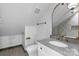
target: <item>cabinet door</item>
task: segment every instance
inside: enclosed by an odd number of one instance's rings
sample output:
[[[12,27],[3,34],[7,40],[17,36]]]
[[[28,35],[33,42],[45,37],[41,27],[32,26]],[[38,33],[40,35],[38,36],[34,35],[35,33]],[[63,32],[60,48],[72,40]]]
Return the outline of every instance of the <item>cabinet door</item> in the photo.
[[[59,56],[55,53],[56,52],[52,50],[52,51],[46,47],[42,47],[42,46],[38,48],[38,56]]]
[[[63,55],[50,48],[42,44],[38,43],[38,56],[61,56]]]
[[[45,53],[41,52],[43,51],[38,50],[38,56],[45,56]]]

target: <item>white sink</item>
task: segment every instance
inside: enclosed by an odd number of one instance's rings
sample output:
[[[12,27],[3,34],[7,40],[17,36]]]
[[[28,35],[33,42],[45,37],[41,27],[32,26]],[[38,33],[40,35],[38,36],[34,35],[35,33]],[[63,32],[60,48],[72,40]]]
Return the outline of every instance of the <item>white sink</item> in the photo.
[[[58,41],[49,41],[50,44],[53,45],[60,47],[68,47],[68,45],[62,42]]]

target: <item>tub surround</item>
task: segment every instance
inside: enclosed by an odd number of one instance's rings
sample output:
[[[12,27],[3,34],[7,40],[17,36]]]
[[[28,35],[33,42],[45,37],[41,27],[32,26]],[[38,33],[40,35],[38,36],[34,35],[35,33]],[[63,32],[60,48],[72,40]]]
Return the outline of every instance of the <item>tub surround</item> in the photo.
[[[44,40],[40,40],[40,42],[38,39],[37,43],[38,42],[53,50],[61,54],[61,55],[68,56],[79,56],[79,47],[78,49],[79,45],[78,43],[74,43],[62,41],[58,40],[55,38],[48,38]],[[50,44],[49,41],[58,41],[66,44],[67,45],[69,46],[67,47],[60,47],[53,45]]]

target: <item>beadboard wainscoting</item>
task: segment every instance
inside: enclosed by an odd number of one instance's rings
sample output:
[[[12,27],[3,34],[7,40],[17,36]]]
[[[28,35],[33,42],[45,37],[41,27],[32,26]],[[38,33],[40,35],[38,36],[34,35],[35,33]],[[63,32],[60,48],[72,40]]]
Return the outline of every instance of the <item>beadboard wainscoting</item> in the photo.
[[[0,36],[0,49],[6,48],[19,45],[22,45],[22,34],[18,34],[20,35],[14,35],[4,36]]]

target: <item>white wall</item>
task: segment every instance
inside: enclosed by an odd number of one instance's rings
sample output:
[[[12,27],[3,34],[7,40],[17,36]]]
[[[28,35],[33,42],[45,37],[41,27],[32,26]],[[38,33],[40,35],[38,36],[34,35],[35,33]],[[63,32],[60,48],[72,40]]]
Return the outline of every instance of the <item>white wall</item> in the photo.
[[[50,36],[52,33],[52,15],[51,17],[52,14],[53,6],[56,6],[54,5],[48,9],[47,13],[45,13],[45,15],[40,19],[38,23],[46,22],[46,24],[41,24],[36,26],[37,29],[36,40],[40,40],[50,37]]]
[[[46,24],[43,24],[37,25],[37,37],[36,35],[37,39],[37,40],[46,38],[50,37],[51,33],[51,21],[50,23],[51,20],[49,16],[46,16],[44,19],[43,17],[41,22],[46,22]]]
[[[0,36],[0,49],[10,47],[20,45],[22,44],[23,37],[22,39],[22,34],[16,34],[18,35],[14,35],[4,36]]]
[[[74,26],[78,25],[78,16],[79,18],[78,13],[77,13],[72,17],[70,22],[72,26]]]
[[[29,17],[33,12],[34,7],[33,9],[34,4],[18,3],[5,3],[3,4],[4,3],[0,4],[1,6],[1,11],[0,9],[1,13],[1,19],[3,20],[3,24],[0,24],[0,34],[3,35],[7,35],[11,34],[9,35],[14,34],[14,35],[17,34],[21,34],[23,32],[24,28],[24,26],[25,22],[28,26],[30,24],[31,25],[35,23],[36,22],[33,18],[33,20],[29,19]],[[29,6],[29,7],[28,8],[28,6]],[[31,11],[31,9],[32,9],[32,10]],[[32,22],[31,23],[31,21],[32,21]],[[5,31],[5,29],[6,29],[6,30]]]
[[[1,12],[2,12],[1,16],[2,18],[1,19],[3,20],[3,24],[0,24],[0,36],[1,34],[0,41],[0,48],[6,48],[7,47],[19,45],[24,43],[23,38],[24,40],[24,35],[16,35],[18,34],[22,34],[20,33],[24,32],[24,27],[26,23],[27,26],[30,25],[32,26],[37,24],[37,22],[46,21],[47,24],[43,25],[44,26],[40,25],[36,27],[37,29],[37,33],[35,38],[37,39],[35,40],[42,39],[49,37],[49,36],[51,33],[51,13],[47,12],[49,9],[48,8],[50,7],[49,4],[0,4],[1,6]],[[40,13],[39,14],[35,14],[34,12],[35,8],[39,8],[40,9]],[[52,7],[53,9],[53,6]]]
[[[67,35],[70,36],[74,37],[78,37],[78,29],[72,30],[74,29],[71,29],[72,26],[78,26],[78,13],[77,13],[70,19],[69,23],[70,23],[69,27],[70,26],[70,31],[67,32]]]
[[[24,28],[25,24],[28,25],[35,25],[37,23],[38,19],[41,19],[39,18],[43,16],[43,14],[45,14],[47,12],[49,5],[48,3],[44,4],[45,3],[38,4],[40,3],[1,3],[0,6],[0,15],[1,19],[0,17],[0,23],[2,22],[2,24],[0,24],[0,30],[0,35],[10,35],[15,34],[13,35],[18,34],[22,34],[20,33],[24,32]],[[40,10],[39,14],[37,14],[34,12],[36,8],[39,8]]]

